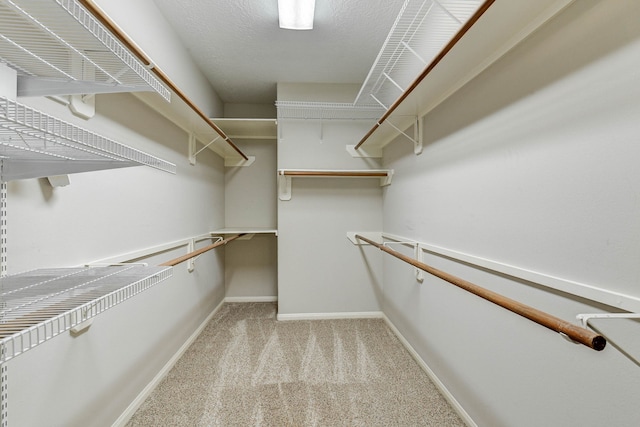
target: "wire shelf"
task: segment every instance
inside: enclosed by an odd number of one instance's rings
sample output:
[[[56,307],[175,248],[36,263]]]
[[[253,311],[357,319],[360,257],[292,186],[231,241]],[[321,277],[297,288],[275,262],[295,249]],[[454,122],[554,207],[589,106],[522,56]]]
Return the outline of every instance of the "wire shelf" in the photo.
[[[481,5],[482,0],[406,0],[373,65],[354,102],[354,105],[375,102],[387,109],[407,90],[422,71],[439,53],[448,42]]]
[[[121,266],[41,269],[25,273],[0,278],[0,363],[7,361],[48,340],[83,323],[104,311],[171,277],[172,267],[151,267],[139,265],[119,265]]]
[[[36,77],[66,82],[93,82],[103,84],[105,88],[123,86],[140,90],[153,90],[169,101],[171,92],[94,17],[76,0],[0,0],[0,59],[19,72],[20,76]],[[99,93],[99,90],[86,93]]]
[[[6,98],[0,97],[0,159],[3,164],[1,179],[5,181],[54,175],[50,170],[53,163],[59,174],[140,165],[145,165],[172,173],[176,171],[175,165],[87,130],[61,120]]]
[[[276,101],[278,119],[318,119],[335,120],[339,119],[344,120],[373,120],[378,118],[384,111],[379,105],[370,104],[354,105],[350,103],[301,102],[299,101]]]

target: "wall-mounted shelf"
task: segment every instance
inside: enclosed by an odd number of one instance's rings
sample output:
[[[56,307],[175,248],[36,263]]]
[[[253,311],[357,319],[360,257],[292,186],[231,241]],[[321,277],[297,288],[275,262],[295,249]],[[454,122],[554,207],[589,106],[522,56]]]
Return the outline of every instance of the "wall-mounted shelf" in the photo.
[[[292,184],[291,181],[293,177],[302,178],[371,178],[380,179],[380,186],[386,186],[391,184],[393,174],[393,170],[386,169],[370,170],[339,170],[285,169],[279,169],[278,172],[279,181],[278,185],[279,199],[283,201],[290,200],[292,195],[291,188]]]
[[[0,180],[6,181],[90,171],[142,165],[150,166],[174,174],[176,170],[175,165],[135,149],[58,119],[36,110],[0,96],[0,161],[2,165]]]
[[[236,139],[258,139],[273,140],[277,139],[277,119],[255,119],[233,118],[212,118],[211,120],[230,137]]]
[[[447,0],[408,0],[404,4],[355,100],[354,104],[377,103],[387,109],[402,93],[408,89],[415,78],[436,56],[447,43],[480,6],[482,0],[453,1]]]
[[[99,267],[42,269],[2,278],[0,317],[0,364],[68,330],[82,332],[96,315],[159,283],[172,275],[172,267],[151,267],[140,265],[122,265],[118,266]]]
[[[76,0],[53,0],[43,1],[21,0],[0,0],[0,59],[18,72],[18,96],[35,96],[102,93],[112,92],[155,91],[166,100],[170,100],[170,92],[150,71],[145,65],[134,56],[92,15]]]
[[[485,0],[474,14],[425,66],[408,87],[396,90],[397,99],[390,105],[388,99],[381,103],[388,109],[355,147],[358,150],[377,153],[400,134],[399,130],[408,129],[429,112],[478,75],[574,0],[513,0],[509,1]],[[375,88],[375,82],[386,82],[381,88],[391,93],[394,86],[386,76],[372,69],[359,97],[358,102],[371,96],[366,93],[372,90],[365,87],[370,85]],[[409,42],[401,40],[395,44],[407,57],[416,56],[407,46],[412,46]],[[436,1],[438,7],[461,3],[460,2]],[[390,34],[389,39],[396,39],[395,35]],[[386,55],[381,52],[379,59]],[[408,0],[413,3],[420,0]],[[402,24],[397,28],[402,30]]]
[[[214,236],[219,235],[230,235],[243,234],[238,240],[249,240],[256,234],[272,234],[277,237],[278,233],[278,229],[267,227],[225,227],[225,228],[212,231],[210,234]]]
[[[332,120],[375,120],[385,111],[379,105],[369,104],[356,105],[349,103],[306,102],[296,101],[276,101],[278,119],[309,119]]]

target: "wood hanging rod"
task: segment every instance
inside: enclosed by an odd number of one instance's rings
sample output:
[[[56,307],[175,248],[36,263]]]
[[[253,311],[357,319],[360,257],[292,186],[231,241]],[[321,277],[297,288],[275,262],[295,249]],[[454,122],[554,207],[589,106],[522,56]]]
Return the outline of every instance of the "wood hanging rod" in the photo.
[[[461,288],[502,307],[559,333],[564,334],[573,341],[580,343],[597,351],[603,350],[606,345],[606,340],[603,336],[554,316],[489,290],[425,264],[360,235],[356,234],[355,238],[370,244],[387,253],[411,265]]]
[[[387,171],[349,171],[327,170],[280,170],[279,175],[287,176],[308,177],[379,177],[385,177],[389,175]]]
[[[142,62],[181,99],[210,127],[221,137],[245,160],[250,160],[217,125],[211,121],[203,111],[181,90],[171,81],[169,77],[160,70],[145,54],[92,0],[77,0],[83,6],[97,19]]]
[[[486,0],[480,7],[460,29],[455,35],[431,62],[416,79],[389,108],[355,147],[356,150],[360,148],[376,130],[382,123],[386,121],[395,110],[411,93],[431,72],[479,19],[494,2],[496,0]]]
[[[217,242],[182,256],[168,261],[164,263],[160,264],[160,266],[174,266],[195,257],[220,246],[225,245],[230,242],[246,234],[242,233]]]

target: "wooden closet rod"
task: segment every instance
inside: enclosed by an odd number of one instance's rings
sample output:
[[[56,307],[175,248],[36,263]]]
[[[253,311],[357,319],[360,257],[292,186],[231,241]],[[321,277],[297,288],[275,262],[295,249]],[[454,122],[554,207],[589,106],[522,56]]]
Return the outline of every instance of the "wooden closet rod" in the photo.
[[[384,177],[388,176],[388,172],[384,172],[352,171],[315,171],[293,170],[285,170],[280,172],[280,175],[288,176],[309,177]]]
[[[375,124],[370,130],[354,148],[359,149],[383,122],[386,121],[393,112],[427,76],[449,52],[494,2],[496,0],[486,0],[481,6],[463,26],[416,79],[389,108],[386,112]]]
[[[208,251],[218,247],[226,244],[244,235],[246,235],[242,233],[217,242],[182,256],[163,263],[159,266],[174,266],[190,259]]]
[[[183,92],[169,79],[169,77],[160,70],[122,30],[91,0],[77,0],[139,59],[161,80],[180,98],[219,135],[245,160],[250,160],[217,125],[211,121],[203,111]]]
[[[603,336],[581,327],[575,325],[549,314],[489,290],[425,264],[360,235],[354,237],[368,243],[389,254],[426,272],[442,279],[463,289],[552,330],[564,334],[572,340],[598,351],[603,350],[606,345],[606,340]]]

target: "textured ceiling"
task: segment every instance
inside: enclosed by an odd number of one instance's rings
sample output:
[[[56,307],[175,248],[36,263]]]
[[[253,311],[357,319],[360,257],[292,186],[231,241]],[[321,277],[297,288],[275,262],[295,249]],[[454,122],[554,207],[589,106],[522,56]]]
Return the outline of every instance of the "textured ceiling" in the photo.
[[[224,102],[233,103],[272,103],[276,100],[276,82],[363,83],[405,0],[316,0],[316,11],[313,30],[307,31],[282,30],[278,27],[277,0],[154,0]]]

